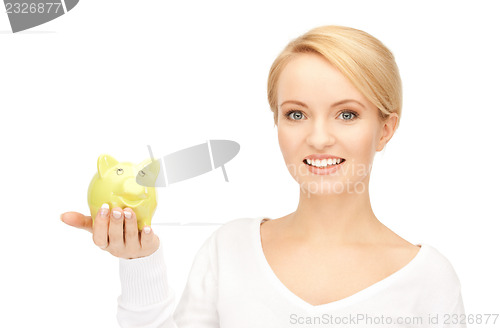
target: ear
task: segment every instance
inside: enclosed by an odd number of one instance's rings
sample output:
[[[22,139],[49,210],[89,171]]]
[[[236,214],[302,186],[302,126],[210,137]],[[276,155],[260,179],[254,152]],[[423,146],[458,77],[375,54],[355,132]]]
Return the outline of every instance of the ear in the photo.
[[[101,178],[111,167],[112,167],[119,163],[116,159],[111,156],[107,154],[103,154],[99,156],[97,165],[98,169],[98,173]]]
[[[376,150],[377,152],[382,150],[392,137],[394,135],[399,117],[397,113],[391,113],[386,119],[383,124],[381,131],[381,136]]]

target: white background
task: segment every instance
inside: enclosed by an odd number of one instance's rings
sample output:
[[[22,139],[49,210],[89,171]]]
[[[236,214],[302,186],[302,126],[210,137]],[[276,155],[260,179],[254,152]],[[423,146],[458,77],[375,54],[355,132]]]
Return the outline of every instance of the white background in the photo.
[[[213,139],[232,139],[241,145],[240,153],[226,165],[229,181],[225,183],[221,169],[159,190],[159,204],[152,225],[164,245],[170,283],[180,298],[195,254],[207,237],[220,226],[174,227],[158,223],[194,221],[224,223],[237,218],[263,216],[278,218],[295,210],[298,200],[298,185],[288,173],[279,148],[272,115],[267,102],[267,74],[274,59],[290,40],[319,25],[344,25],[364,30],[379,39],[394,52],[403,81],[404,101],[401,125],[383,153],[377,153],[370,186],[371,201],[375,214],[387,226],[410,242],[431,244],[451,261],[460,279],[467,314],[499,313],[499,195],[498,143],[500,139],[498,35],[500,23],[496,1],[311,1],[269,1],[265,2],[82,0],[71,12],[51,22],[13,35],[5,12],[0,13],[0,127],[2,187],[1,194],[2,221],[0,287],[0,326],[19,327],[116,327],[116,300],[120,293],[118,259],[94,246],[90,233],[70,227],[59,220],[60,213],[68,211],[88,212],[86,193],[100,153],[108,153],[120,161],[139,162],[149,157],[147,145],[151,145],[156,158]]]

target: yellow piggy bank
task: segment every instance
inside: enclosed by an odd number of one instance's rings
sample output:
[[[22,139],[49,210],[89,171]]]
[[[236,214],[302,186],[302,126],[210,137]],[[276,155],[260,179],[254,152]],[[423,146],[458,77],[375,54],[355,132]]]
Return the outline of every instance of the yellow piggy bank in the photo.
[[[144,161],[138,165],[127,162],[119,162],[111,156],[106,154],[103,154],[98,157],[97,171],[90,183],[88,190],[88,203],[91,213],[93,223],[102,204],[107,203],[111,209],[118,207],[122,208],[129,207],[135,212],[138,223],[138,229],[142,230],[145,225],[150,226],[152,218],[157,206],[157,200],[156,191],[154,185],[159,172],[160,166],[159,161],[150,159]]]

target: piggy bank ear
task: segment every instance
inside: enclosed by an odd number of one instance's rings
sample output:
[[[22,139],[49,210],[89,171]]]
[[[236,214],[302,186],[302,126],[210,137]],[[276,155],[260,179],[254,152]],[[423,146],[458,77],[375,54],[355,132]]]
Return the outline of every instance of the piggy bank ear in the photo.
[[[164,180],[160,174],[162,172],[161,167],[161,161],[156,159],[154,160],[149,159],[142,162],[137,167],[142,168],[139,172],[136,177],[136,182],[140,185],[148,187],[155,187],[157,181],[159,182],[160,186],[164,186]]]
[[[116,159],[111,156],[107,154],[103,154],[99,156],[97,165],[98,169],[98,173],[100,177],[101,177],[112,167],[118,164],[119,163]]]

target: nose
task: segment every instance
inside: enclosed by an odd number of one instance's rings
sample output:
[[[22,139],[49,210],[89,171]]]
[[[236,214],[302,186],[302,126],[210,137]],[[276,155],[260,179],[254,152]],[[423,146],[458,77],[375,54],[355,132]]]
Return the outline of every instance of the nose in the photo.
[[[335,138],[333,134],[332,128],[327,124],[329,123],[319,120],[311,125],[311,129],[308,133],[307,140],[308,145],[319,150],[326,148],[330,146],[335,142]]]

